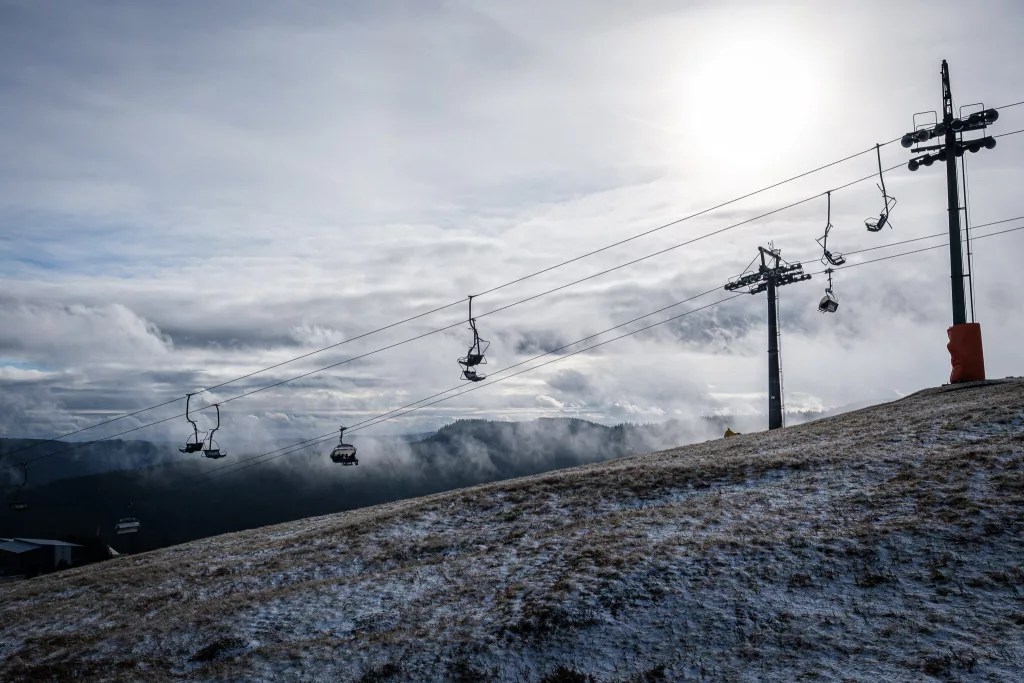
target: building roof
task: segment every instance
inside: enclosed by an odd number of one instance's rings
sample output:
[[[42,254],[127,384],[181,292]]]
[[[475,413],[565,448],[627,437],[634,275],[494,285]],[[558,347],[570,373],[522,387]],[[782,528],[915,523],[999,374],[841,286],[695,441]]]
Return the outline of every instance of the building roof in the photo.
[[[8,540],[0,540],[0,552],[8,552],[18,554],[27,552],[38,549],[43,546],[12,539]]]
[[[25,538],[18,537],[13,540],[21,541],[37,545],[50,546],[82,547],[78,544],[71,543],[58,540],[45,539]]]
[[[78,544],[70,543],[58,540],[15,537],[13,538],[0,538],[0,542],[19,542],[31,544],[35,546],[53,546],[76,547],[82,547]]]

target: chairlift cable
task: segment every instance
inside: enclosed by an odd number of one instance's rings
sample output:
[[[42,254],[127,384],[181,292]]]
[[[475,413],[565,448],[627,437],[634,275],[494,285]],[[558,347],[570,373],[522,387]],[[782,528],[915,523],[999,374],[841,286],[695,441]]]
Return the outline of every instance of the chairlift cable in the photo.
[[[695,300],[712,293],[720,291],[720,286],[673,303],[630,320],[577,340],[491,373],[488,377],[493,377],[515,368],[563,350],[638,321],[645,318]],[[384,416],[390,415],[415,405],[448,393],[464,386],[460,384],[427,397],[413,402],[366,420],[353,424],[352,430],[361,429],[371,425],[366,424],[375,421]]]
[[[600,249],[579,256],[572,259],[503,284],[484,292],[489,293],[541,274],[627,242],[698,216],[769,190],[852,159],[867,153],[876,148],[873,147],[786,179],[702,211],[663,225],[632,237],[606,246]],[[207,392],[282,366],[311,356],[336,347],[377,333],[447,309],[463,303],[466,299],[461,299],[409,317],[390,324],[347,339],[332,345],[326,346],[281,362],[198,391],[197,393]],[[57,442],[61,439],[100,427],[130,417],[178,402],[186,396],[181,396],[173,399],[112,418],[75,430],[44,440],[29,444],[9,452],[9,455],[26,450],[33,449],[48,443]],[[141,429],[160,424],[185,416],[182,414],[149,423],[105,437],[93,441],[83,442],[71,448],[51,453],[29,461],[34,462],[49,456],[64,453],[82,446],[104,441],[137,431]],[[1024,128],[991,136],[995,138],[1018,134],[1024,132]],[[309,375],[301,375],[289,380],[271,385],[264,388],[271,388]],[[1024,104],[1023,101],[993,108],[996,109],[1004,109]],[[867,179],[867,177],[830,190],[836,191]],[[899,164],[884,170],[891,172],[903,164]],[[880,145],[885,147],[900,138],[896,138]],[[332,365],[313,372],[317,372],[337,366]],[[435,331],[438,332],[456,326],[456,325]],[[237,396],[227,400],[234,400],[242,396]],[[571,286],[580,282],[578,281],[565,286]],[[659,252],[644,258],[659,255]],[[794,204],[779,210],[791,208]],[[848,253],[858,253],[864,249]],[[598,276],[605,273],[601,272],[592,277]],[[256,393],[260,389],[246,394]],[[547,294],[543,292],[540,296]],[[974,227],[984,227],[980,225]],[[765,214],[763,217],[771,214]]]
[[[841,267],[835,268],[836,271],[839,271],[855,267],[906,256],[933,250],[948,246],[948,243],[942,243],[942,244],[926,247],[906,252],[902,252],[897,254],[880,257],[870,260],[853,263],[849,263]],[[812,275],[824,274],[827,271],[823,270],[810,273]]]
[[[925,240],[948,236],[948,231],[937,233],[890,243],[854,250],[848,251],[843,255],[848,255],[857,254],[882,249]],[[1024,219],[1024,215],[1019,217],[1010,218],[972,226],[976,229]],[[991,233],[987,235],[996,235],[1014,231],[1024,229],[1024,225],[1020,227]],[[800,262],[802,266],[820,262],[820,259],[810,259]]]
[[[940,244],[900,253],[881,257],[865,261],[845,265],[836,269],[837,271],[859,266],[911,255],[942,248],[948,246],[948,241]],[[997,236],[1008,233],[1024,230],[1024,226],[1015,227],[975,237],[973,239],[978,240]],[[823,274],[825,270],[811,273],[811,275]]]
[[[561,290],[614,271],[643,261],[648,259],[693,243],[709,237],[714,236],[768,216],[787,210],[821,196],[820,193],[764,213],[754,217],[697,237],[644,256],[634,260],[599,272],[560,286],[507,305],[498,308],[479,315],[478,317],[483,317],[518,305],[547,295]],[[353,361],[406,343],[459,326],[463,323],[460,322],[419,335],[385,347],[326,366],[303,374],[262,387],[222,401],[220,403],[226,403],[244,397],[300,379],[341,365]],[[93,441],[80,443],[63,450],[50,453],[30,461],[30,464],[51,456],[65,453],[84,446],[108,440],[152,426],[164,423],[185,416],[182,414],[159,420],[127,430],[105,437]],[[834,192],[846,188],[874,177],[874,172],[872,174],[844,184],[831,189],[830,192]],[[903,165],[901,163],[883,170],[891,171]],[[445,307],[449,307],[466,300],[462,299]],[[1024,128],[1022,130],[1004,134],[1007,135],[1019,132],[1024,132]],[[216,386],[223,386],[231,382],[226,382]],[[831,165],[847,160],[844,159],[829,165]],[[198,410],[203,410],[211,406],[206,406]],[[311,355],[316,352],[311,352],[304,357]],[[810,171],[801,175],[805,175],[814,171]],[[259,373],[252,373],[248,376],[251,376]],[[285,364],[285,361],[277,366]],[[828,167],[825,166],[815,170]],[[919,253],[917,251],[908,253]],[[891,144],[891,141],[884,144]],[[851,253],[860,253],[858,252],[848,252]],[[871,151],[872,148],[865,151]],[[867,249],[858,251],[867,251]],[[393,326],[401,323],[395,323]],[[348,341],[354,340],[354,337]],[[135,412],[144,412],[145,410]],[[994,234],[1002,234],[1000,233],[991,233]],[[115,420],[111,420],[107,423],[114,421]],[[1006,219],[1007,221],[1014,219]],[[325,347],[325,349],[333,347]],[[82,431],[89,428],[84,428]],[[332,346],[340,345],[338,344]]]
[[[416,411],[451,399],[476,390],[481,389],[517,376],[529,372],[533,371],[554,363],[559,362],[568,358],[593,349],[622,339],[678,319],[697,312],[702,311],[731,300],[745,295],[745,292],[731,295],[725,298],[706,305],[643,327],[612,338],[572,352],[538,365],[524,369],[510,375],[503,377],[481,384],[475,384],[456,393],[410,409],[387,417],[383,417],[386,413],[366,421],[361,427],[354,427],[347,431],[355,431],[358,429],[364,429]],[[291,450],[268,458],[263,457],[270,454],[262,454],[219,469],[235,468],[230,472],[226,472],[225,475],[244,470],[297,451]],[[314,441],[321,442],[333,436],[333,432],[330,434],[315,438]],[[583,339],[588,339],[603,333],[598,333]],[[708,292],[721,290],[719,286]],[[256,462],[251,462],[260,458],[265,458]],[[516,365],[521,365],[526,362],[531,361],[525,361]],[[628,322],[616,327],[620,327],[629,323]],[[302,442],[308,445],[314,445],[307,442]],[[278,450],[284,450],[291,447],[286,447]],[[218,471],[213,469],[209,474]],[[641,318],[654,314],[652,313],[645,316],[641,316]],[[548,355],[554,351],[542,355]],[[515,366],[510,366],[507,370]],[[573,343],[578,343],[582,340]],[[697,296],[703,296],[703,294]]]
[[[368,352],[294,377],[223,400],[222,404],[241,398],[315,374],[370,355],[426,337],[451,328],[460,326],[465,322],[461,320],[457,323],[422,334],[373,351]],[[483,317],[501,311],[574,285],[584,281],[652,257],[706,237],[705,235],[644,257],[600,272],[527,298],[484,313],[476,317]],[[173,416],[142,425],[105,437],[92,441],[79,443],[62,450],[53,452],[31,460],[28,465],[48,457],[65,453],[89,445],[108,440],[150,427],[183,417],[185,414]],[[776,213],[806,202],[821,196],[817,194],[794,203],[727,227],[715,232],[721,232],[753,221],[771,214]],[[929,237],[921,237],[880,246],[847,252],[852,254],[931,238]],[[838,187],[831,190],[843,189],[857,183],[875,177],[873,174]],[[974,226],[978,228],[1008,222],[1022,217],[1016,217]],[[1015,231],[1022,228],[1015,228],[991,234],[985,236],[991,236]],[[908,252],[909,255],[937,247],[930,247],[923,250]],[[940,233],[930,237],[942,236],[946,233]],[[204,406],[201,410],[212,406]]]
[[[875,150],[874,146],[782,180],[700,211],[688,215],[632,236],[483,291],[476,296],[491,293],[621,245],[749,198],[861,156]],[[306,353],[200,390],[194,393],[208,392],[343,345],[462,304],[467,299],[463,298],[426,311]],[[186,397],[180,396],[151,406],[127,413],[41,441],[23,446],[10,452],[11,454],[41,446],[130,417],[178,402]],[[101,441],[133,431],[129,430],[100,440]],[[900,139],[896,138],[881,145],[886,146]]]
[[[574,262],[602,252],[620,245],[700,216],[796,180],[874,151],[877,147],[873,146],[864,150],[827,164],[767,186],[757,190],[662,225],[554,265],[479,293],[480,295],[487,294]],[[901,139],[896,138],[880,145],[886,146]]]
[[[817,193],[804,198],[738,222],[618,265],[603,270],[475,316],[479,319],[543,297],[587,281],[636,264],[705,239],[718,235],[764,218],[790,209],[818,198],[825,193]],[[386,346],[355,356],[219,401],[224,404],[328,370],[462,325],[464,320],[432,330]],[[36,462],[40,460],[72,451],[85,446],[109,440],[153,426],[184,417],[182,413],[90,441],[77,443],[64,449],[39,456],[29,462]],[[828,192],[836,192],[873,178],[877,175],[874,173],[832,188]],[[904,164],[899,164],[884,170],[889,171],[899,168]],[[213,406],[209,404],[196,410],[202,411]],[[231,382],[226,382],[216,386],[223,386]]]
[[[691,310],[686,313],[658,322],[637,330],[619,336],[552,360],[542,364],[521,371],[512,375],[494,380],[493,384],[524,373],[529,372],[559,361],[574,355],[623,338],[679,318],[694,312],[700,311],[730,300],[738,296],[742,296],[746,293],[741,293],[730,297],[717,301],[700,308]],[[309,440],[287,447],[251,458],[227,467],[231,467],[250,462],[259,458],[276,453],[280,454],[273,457],[263,459],[232,471],[240,471],[289,454],[295,452],[310,445],[315,445],[311,442],[319,443],[334,435],[332,433]],[[490,386],[492,382],[481,385],[476,385],[465,389],[458,393],[417,407],[402,413],[381,419],[375,418],[371,419],[372,424],[367,424],[360,428],[367,428],[409,413],[450,399],[465,393]],[[881,261],[900,257],[907,256],[948,246],[947,244],[942,244],[919,249],[847,265],[842,268],[846,268],[874,263]],[[989,234],[975,238],[980,239],[1018,230],[1024,229],[1024,225],[1020,227]],[[296,449],[283,453],[279,453],[290,448]],[[820,271],[812,274],[821,274],[826,271]],[[391,413],[386,413],[382,415],[387,415]]]
[[[651,316],[697,299],[720,290],[720,287],[716,287],[701,293],[640,316],[607,329],[577,340],[491,373],[490,378],[508,371],[601,335]],[[367,424],[429,400],[442,396],[465,386],[461,383],[444,390],[359,422],[347,428],[350,432],[371,425]],[[327,435],[314,437],[305,441],[254,457],[261,457],[302,445],[312,445],[313,440],[318,442],[333,434],[333,432]],[[233,463],[207,472],[209,473],[237,466],[239,463]],[[248,461],[244,459],[241,463]]]
[[[462,299],[398,321],[390,324],[347,339],[332,345],[324,347],[290,359],[206,388],[200,389],[193,393],[205,393],[296,361],[336,347],[438,312],[462,303],[466,299]],[[115,417],[29,445],[13,450],[11,454],[24,450],[31,449],[49,443],[56,442],[64,438],[130,417],[175,403],[188,397],[186,395]],[[131,429],[96,441],[102,441],[135,431]],[[182,414],[177,416],[149,424],[153,425],[185,416]]]
[[[500,378],[482,385],[475,385],[455,394],[437,400],[380,420],[372,417],[370,423],[361,428],[370,427],[415,411],[450,399],[504,380],[542,367],[596,347],[603,344],[608,343],[678,318],[686,313],[651,325],[592,346],[552,360],[537,366],[523,370],[507,377]],[[230,472],[224,472],[225,475],[244,470],[299,451],[308,446],[320,443],[333,436],[333,432],[297,444],[263,454],[205,473],[196,479],[205,479],[217,471],[232,468]],[[947,246],[945,243],[912,251],[848,265],[843,268],[847,268],[914,254]],[[713,303],[699,309],[694,309],[688,313],[695,312],[724,302],[745,294],[741,293]],[[820,271],[812,274],[821,274],[826,271]],[[275,454],[272,458],[264,456]]]
[[[977,224],[973,226],[976,229],[990,226],[1013,221],[1016,220],[1024,219],[1024,215],[1015,217],[999,220],[981,224]]]
[[[1017,134],[1024,132],[1024,128],[1016,130],[991,136],[991,137],[996,138]]]
[[[612,342],[711,307],[745,294],[741,293],[736,295],[644,327],[552,360],[494,380],[485,384],[472,386],[450,396],[442,396],[463,385],[459,385],[360,422],[351,427],[349,431],[356,431],[377,425],[464,394],[537,369],[572,356]],[[217,471],[232,470],[224,474],[240,471],[290,454],[333,438],[334,432],[326,434],[271,451],[203,473],[195,479],[205,479]],[[605,330],[495,372],[493,376],[538,359],[636,321],[719,290],[716,288]],[[945,243],[846,265],[838,270],[916,254],[944,247],[949,243]],[[975,239],[995,236],[1024,229],[1020,226],[980,236]],[[895,246],[904,242],[915,241],[926,238],[918,238],[884,246]],[[826,273],[827,269],[810,274],[814,275]],[[428,403],[423,403],[437,397],[443,397]]]
[[[645,327],[619,336],[552,360],[537,366],[525,369],[517,373],[482,384],[476,384],[450,396],[444,397],[430,403],[423,404],[404,412],[392,415],[396,411],[390,411],[363,422],[359,428],[367,428],[441,402],[446,401],[457,396],[486,387],[524,373],[529,372],[597,347],[632,335],[699,311],[707,309],[745,294],[741,293],[715,302]],[[244,460],[207,471],[193,479],[201,483],[212,480],[215,473],[225,471],[222,476],[244,470],[299,451],[310,446],[316,445],[334,437],[335,431],[326,434],[311,438],[248,458]],[[940,244],[920,249],[847,265],[842,268],[848,268],[915,254],[948,246],[948,244]],[[1019,227],[993,233],[976,238],[981,239],[1019,230],[1024,229],[1024,225]],[[408,405],[414,405],[433,397],[429,397]],[[826,271],[819,271],[811,275],[821,274]],[[1007,219],[993,223],[1005,222],[1012,219]],[[717,291],[718,287],[714,289],[709,291]],[[707,293],[704,293],[696,296],[702,296]],[[579,341],[591,338],[587,337]],[[499,374],[502,370],[493,374]],[[438,392],[443,394],[448,392]]]

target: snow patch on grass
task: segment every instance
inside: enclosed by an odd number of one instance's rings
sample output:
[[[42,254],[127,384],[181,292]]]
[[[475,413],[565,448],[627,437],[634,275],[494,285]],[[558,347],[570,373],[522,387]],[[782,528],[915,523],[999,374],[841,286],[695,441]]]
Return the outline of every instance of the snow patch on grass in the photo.
[[[233,680],[416,681],[451,680],[535,681],[575,673],[601,681],[681,680],[824,681],[1018,680],[1024,677],[1024,549],[1024,381],[1009,381],[960,389],[925,391],[894,403],[771,433],[755,434],[219,537],[0,587],[0,676],[5,680]]]

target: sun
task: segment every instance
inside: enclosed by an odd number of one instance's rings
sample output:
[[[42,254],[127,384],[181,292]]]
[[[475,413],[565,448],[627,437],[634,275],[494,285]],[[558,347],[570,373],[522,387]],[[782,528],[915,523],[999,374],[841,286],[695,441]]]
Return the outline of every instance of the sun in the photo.
[[[765,156],[798,142],[806,144],[806,133],[818,116],[817,105],[827,84],[813,55],[801,53],[799,42],[787,40],[774,31],[761,33],[748,31],[722,42],[705,41],[697,62],[683,67],[680,82],[680,110],[688,131],[687,139],[701,158],[726,161],[738,169],[763,165]]]

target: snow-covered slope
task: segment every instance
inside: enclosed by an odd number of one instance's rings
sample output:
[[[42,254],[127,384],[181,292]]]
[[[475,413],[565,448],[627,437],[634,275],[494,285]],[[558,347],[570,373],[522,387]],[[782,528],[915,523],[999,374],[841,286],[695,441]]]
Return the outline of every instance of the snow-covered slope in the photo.
[[[927,390],[896,402],[779,431],[744,436],[209,539],[0,587],[0,680],[293,680],[297,681],[472,680],[536,681],[767,680],[1023,680],[1024,662],[1024,380]]]

